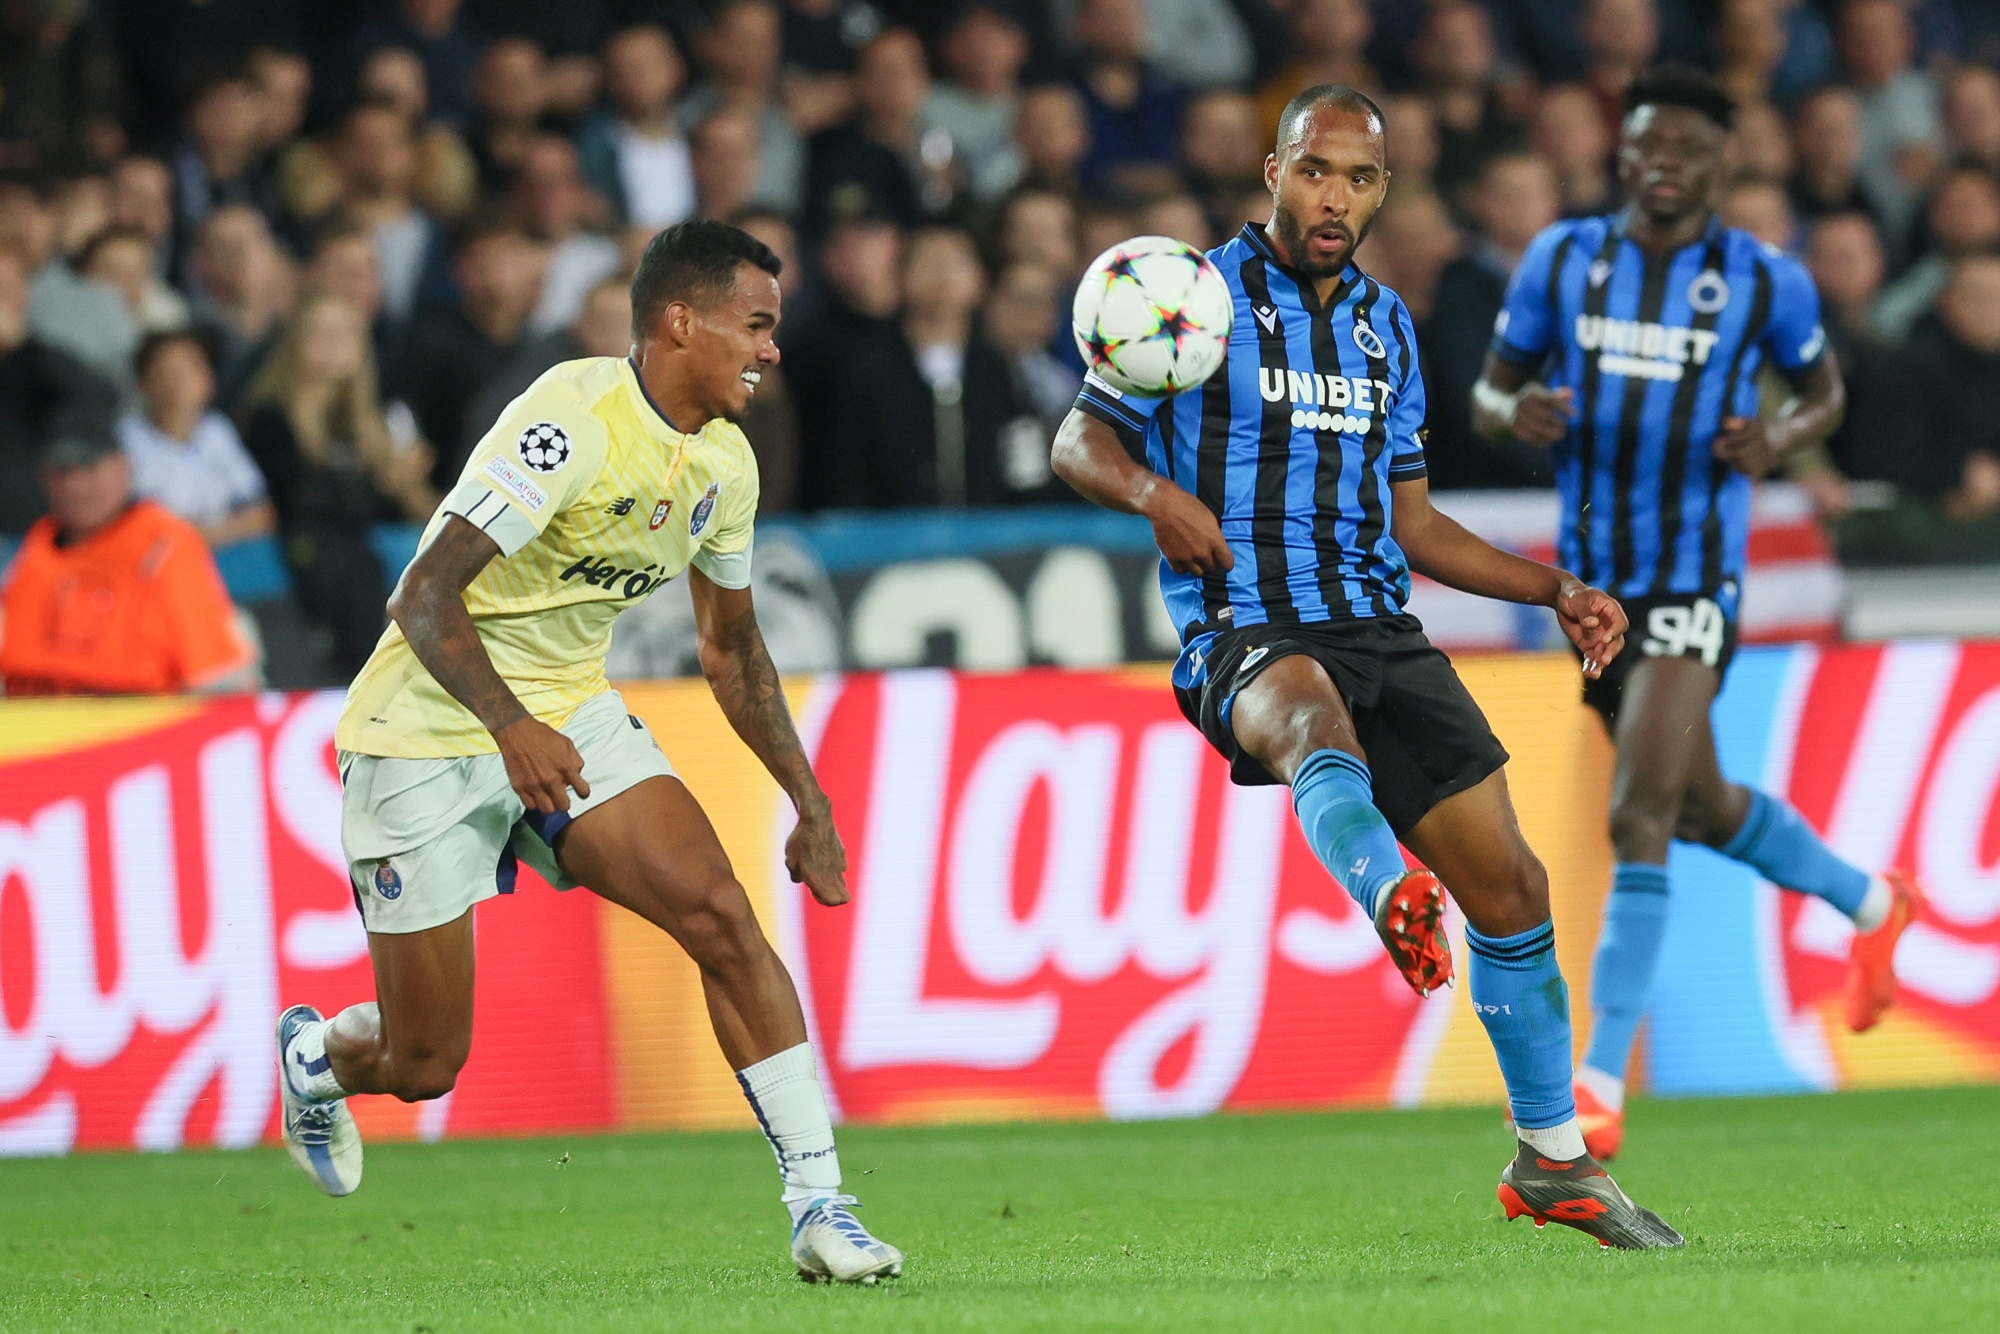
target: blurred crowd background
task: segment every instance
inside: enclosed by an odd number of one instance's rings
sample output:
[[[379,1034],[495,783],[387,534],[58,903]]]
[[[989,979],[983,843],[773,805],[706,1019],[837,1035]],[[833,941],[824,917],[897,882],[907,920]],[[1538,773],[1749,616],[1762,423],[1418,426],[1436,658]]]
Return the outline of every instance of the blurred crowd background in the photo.
[[[1088,259],[1131,234],[1158,232],[1207,248],[1270,211],[1261,176],[1281,105],[1303,85],[1342,81],[1376,94],[1386,111],[1393,189],[1359,259],[1403,296],[1420,324],[1435,489],[1547,486],[1546,456],[1474,437],[1466,404],[1509,273],[1532,235],[1558,217],[1612,210],[1619,94],[1638,70],[1668,60],[1712,69],[1742,105],[1723,217],[1809,265],[1851,390],[1846,423],[1825,448],[1790,464],[1850,562],[2000,560],[2000,10],[1986,0],[380,0],[0,0],[0,547],[20,542],[45,512],[58,549],[136,495],[158,503],[215,548],[277,536],[298,599],[350,669],[381,626],[382,571],[369,575],[371,526],[426,518],[499,408],[550,364],[581,355],[623,355],[630,341],[626,279],[648,237],[685,217],[731,219],[785,258],[784,365],[760,387],[747,429],[762,466],[766,513],[1077,503],[1048,470],[1048,445],[1081,380],[1066,307]]]

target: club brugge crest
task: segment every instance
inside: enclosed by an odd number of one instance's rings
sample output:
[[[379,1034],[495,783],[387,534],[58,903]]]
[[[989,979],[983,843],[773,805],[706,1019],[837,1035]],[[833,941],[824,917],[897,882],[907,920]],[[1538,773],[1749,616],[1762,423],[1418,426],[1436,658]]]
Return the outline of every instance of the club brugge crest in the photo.
[[[388,860],[384,860],[375,871],[373,881],[377,893],[385,900],[393,901],[399,898],[403,888],[400,876]]]
[[[1386,359],[1386,348],[1380,337],[1368,324],[1358,322],[1353,325],[1352,337],[1355,344],[1366,356],[1375,359]]]
[[[690,536],[698,536],[706,526],[711,516],[719,495],[719,482],[711,482],[691,512],[688,530]]]
[[[1728,285],[1721,274],[1711,269],[1701,271],[1691,282],[1686,293],[1688,304],[1696,313],[1705,315],[1718,313],[1726,306],[1730,294]]]
[[[663,498],[658,501],[649,521],[649,529],[656,531],[663,525],[667,518],[671,508],[671,499]]]

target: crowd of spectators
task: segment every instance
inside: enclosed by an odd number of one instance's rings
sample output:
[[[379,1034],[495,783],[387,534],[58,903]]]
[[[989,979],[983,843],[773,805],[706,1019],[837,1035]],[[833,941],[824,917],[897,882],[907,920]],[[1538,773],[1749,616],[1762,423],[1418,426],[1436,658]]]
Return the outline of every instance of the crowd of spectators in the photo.
[[[1160,232],[1206,248],[1269,213],[1261,172],[1281,105],[1303,85],[1334,80],[1369,90],[1385,108],[1394,185],[1359,259],[1410,305],[1429,377],[1431,478],[1437,488],[1546,485],[1546,456],[1476,439],[1465,406],[1508,278],[1533,233],[1558,218],[1614,208],[1618,97],[1637,71],[1669,59],[1713,69],[1741,106],[1723,215],[1811,266],[1851,389],[1846,425],[1795,473],[1830,519],[1892,493],[1940,523],[1977,526],[2000,506],[2000,5],[1966,0],[449,0],[0,0],[0,543],[18,542],[52,501],[47,447],[59,440],[116,440],[131,486],[218,546],[276,532],[300,602],[351,669],[378,631],[386,579],[366,537],[372,523],[424,518],[507,399],[555,361],[628,349],[628,273],[656,229],[691,216],[735,220],[785,259],[784,365],[762,387],[746,429],[761,461],[765,511],[1068,502],[1047,450],[1083,373],[1065,318],[1072,285],[1093,254],[1132,234]]]

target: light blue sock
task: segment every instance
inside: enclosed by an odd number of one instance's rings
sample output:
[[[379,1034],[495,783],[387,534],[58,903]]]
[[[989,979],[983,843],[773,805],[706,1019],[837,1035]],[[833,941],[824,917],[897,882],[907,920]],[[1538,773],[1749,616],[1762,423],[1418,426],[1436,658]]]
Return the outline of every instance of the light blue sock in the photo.
[[[1623,862],[1616,866],[1592,969],[1590,998],[1594,1021],[1584,1064],[1623,1080],[1639,1024],[1647,1007],[1669,913],[1668,874],[1666,866]]]
[[[1291,783],[1295,811],[1307,841],[1317,858],[1372,920],[1380,891],[1406,870],[1395,836],[1373,803],[1371,776],[1367,764],[1344,752],[1327,748],[1313,753],[1298,768]]]
[[[1773,884],[1824,899],[1851,918],[1859,910],[1868,890],[1870,877],[1834,854],[1799,813],[1788,804],[1752,788],[1750,810],[1740,831],[1720,850],[1724,856],[1751,866]]]
[[[1504,938],[1487,937],[1468,924],[1465,936],[1470,953],[1469,988],[1473,1004],[1492,1042],[1508,1092],[1515,1125],[1523,1129],[1542,1129],[1560,1125],[1576,1115],[1571,1088],[1572,1037],[1567,990],[1555,957],[1552,921]]]

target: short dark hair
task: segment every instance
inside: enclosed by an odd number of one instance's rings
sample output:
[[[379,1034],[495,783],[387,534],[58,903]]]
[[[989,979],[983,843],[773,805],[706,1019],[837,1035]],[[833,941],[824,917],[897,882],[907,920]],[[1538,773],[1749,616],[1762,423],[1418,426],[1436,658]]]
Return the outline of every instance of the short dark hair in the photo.
[[[1733,129],[1738,104],[1710,75],[1690,66],[1669,64],[1647,71],[1636,78],[1626,89],[1623,99],[1624,113],[1628,115],[1642,106],[1676,106],[1694,110],[1725,131]]]
[[[145,335],[136,348],[133,359],[135,374],[142,379],[152,363],[165,348],[176,343],[186,343],[194,347],[201,353],[211,372],[215,372],[219,358],[215,338],[209,331],[198,326],[184,326],[176,328],[157,330]]]
[[[776,278],[782,271],[782,262],[768,246],[740,228],[715,220],[696,220],[677,224],[658,233],[646,246],[630,284],[635,337],[643,339],[666,306],[676,300],[698,306],[718,300],[730,290],[739,266],[748,263]]]
[[[1322,84],[1309,87],[1296,94],[1285,106],[1279,118],[1276,145],[1280,151],[1296,134],[1302,121],[1316,111],[1325,107],[1334,107],[1360,113],[1372,119],[1378,131],[1384,131],[1385,121],[1381,109],[1368,95],[1350,85]]]

